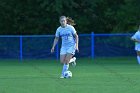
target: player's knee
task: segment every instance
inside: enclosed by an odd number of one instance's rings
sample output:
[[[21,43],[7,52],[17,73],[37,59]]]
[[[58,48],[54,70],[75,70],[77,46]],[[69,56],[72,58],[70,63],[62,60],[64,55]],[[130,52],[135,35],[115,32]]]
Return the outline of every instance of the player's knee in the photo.
[[[61,64],[65,63],[61,61],[60,61]]]
[[[60,60],[60,63],[63,63],[61,64],[65,63],[64,60]]]
[[[140,56],[140,51],[137,51],[137,55]]]
[[[65,59],[65,62],[68,63],[69,63],[70,60],[69,59]]]

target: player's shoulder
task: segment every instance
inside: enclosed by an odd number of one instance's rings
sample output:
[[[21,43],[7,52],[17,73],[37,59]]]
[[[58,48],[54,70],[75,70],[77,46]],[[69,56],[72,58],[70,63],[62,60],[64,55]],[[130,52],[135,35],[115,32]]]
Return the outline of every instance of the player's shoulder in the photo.
[[[135,34],[140,34],[140,33],[139,29]]]
[[[67,24],[67,27],[70,29],[75,30],[74,26]]]
[[[62,26],[59,26],[56,31],[60,31],[61,27]]]

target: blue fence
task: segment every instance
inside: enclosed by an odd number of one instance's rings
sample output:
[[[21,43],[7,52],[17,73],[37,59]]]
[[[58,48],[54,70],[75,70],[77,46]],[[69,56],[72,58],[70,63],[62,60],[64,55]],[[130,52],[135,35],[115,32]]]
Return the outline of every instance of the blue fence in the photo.
[[[3,59],[18,59],[21,61],[24,59],[59,59],[59,52],[61,45],[61,39],[60,41],[57,45],[55,51],[55,53],[51,54],[50,51],[54,38],[54,35],[27,35],[19,36],[21,35],[14,36],[16,35],[10,36],[12,35],[7,36],[7,35],[5,36],[0,36],[0,58]],[[104,57],[119,57],[130,56],[134,56],[135,54],[134,47],[134,43],[130,40],[130,36],[131,38],[132,34],[96,34],[93,33],[89,34],[80,34],[79,37],[79,46],[80,52],[75,55],[77,57],[87,58]]]

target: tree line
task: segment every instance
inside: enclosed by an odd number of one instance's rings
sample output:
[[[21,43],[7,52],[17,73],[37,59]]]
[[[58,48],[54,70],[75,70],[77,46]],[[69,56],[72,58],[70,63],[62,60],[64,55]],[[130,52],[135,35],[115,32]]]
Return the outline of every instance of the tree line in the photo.
[[[75,22],[76,23],[75,27],[78,33],[92,33],[90,32],[99,33],[131,33],[137,30],[139,24],[140,26],[140,0],[0,0],[0,34],[3,35],[32,35],[37,34],[54,34],[56,30],[57,27],[60,26],[59,19],[60,16],[63,15],[71,17]]]

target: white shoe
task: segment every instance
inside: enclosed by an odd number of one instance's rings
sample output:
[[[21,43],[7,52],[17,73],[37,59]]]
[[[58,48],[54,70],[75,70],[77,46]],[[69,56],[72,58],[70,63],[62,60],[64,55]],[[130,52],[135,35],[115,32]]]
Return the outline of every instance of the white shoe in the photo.
[[[76,57],[73,57],[73,59],[72,66],[75,67],[76,65]]]
[[[60,78],[61,79],[63,79],[65,77],[61,75]]]

